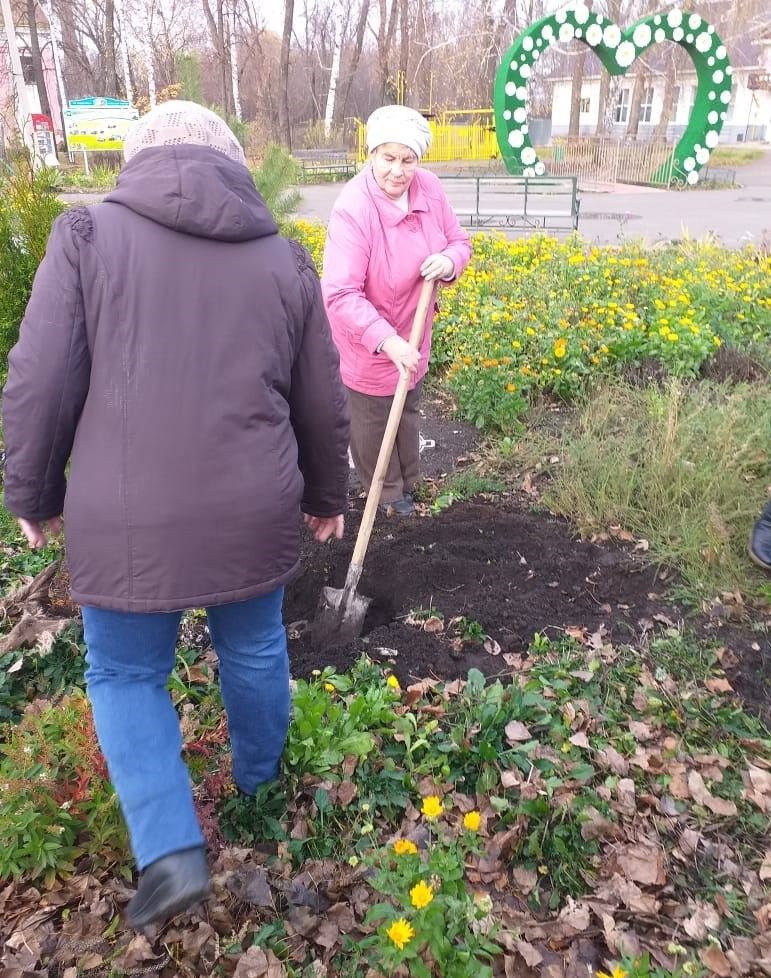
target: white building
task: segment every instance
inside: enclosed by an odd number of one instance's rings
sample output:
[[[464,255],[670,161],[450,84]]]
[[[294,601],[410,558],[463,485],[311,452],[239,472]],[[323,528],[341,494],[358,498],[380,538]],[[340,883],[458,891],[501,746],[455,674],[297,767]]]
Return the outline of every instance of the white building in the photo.
[[[755,64],[742,65],[740,56],[733,58],[734,82],[733,96],[720,139],[723,144],[751,141],[771,142],[771,33],[755,42],[761,55]],[[652,136],[661,118],[666,82],[663,72],[648,71],[641,100],[638,139],[645,140]],[[666,135],[669,141],[676,141],[686,128],[694,102],[696,91],[696,71],[678,70],[673,111]],[[609,96],[611,124],[607,134],[620,137],[626,133],[629,120],[635,76],[633,71],[612,80]],[[572,91],[572,76],[552,77],[548,79],[552,87],[551,136],[566,135],[569,131]],[[584,74],[581,88],[580,135],[594,135],[597,130],[599,112],[601,77],[599,73]]]

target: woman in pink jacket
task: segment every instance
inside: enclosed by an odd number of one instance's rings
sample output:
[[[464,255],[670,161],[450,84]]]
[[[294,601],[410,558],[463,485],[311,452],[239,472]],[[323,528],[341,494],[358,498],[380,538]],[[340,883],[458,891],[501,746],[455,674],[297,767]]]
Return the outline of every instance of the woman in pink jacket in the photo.
[[[367,125],[368,166],[347,184],[334,205],[329,222],[322,279],[322,288],[334,339],[340,354],[341,376],[347,391],[351,417],[350,449],[356,469],[365,489],[369,491],[390,408],[400,376],[410,378],[411,383],[381,499],[383,509],[406,517],[415,513],[411,492],[417,482],[419,457],[418,404],[431,346],[431,314],[420,352],[407,343],[423,280],[452,283],[463,270],[471,257],[470,241],[449,204],[438,177],[418,166],[431,141],[431,132],[425,119],[415,110],[399,105],[381,107],[370,116]]]

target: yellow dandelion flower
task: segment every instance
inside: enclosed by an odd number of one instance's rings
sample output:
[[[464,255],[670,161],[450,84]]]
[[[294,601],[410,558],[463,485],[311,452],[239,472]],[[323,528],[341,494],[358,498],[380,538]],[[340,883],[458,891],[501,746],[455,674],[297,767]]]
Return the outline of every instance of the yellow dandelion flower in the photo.
[[[628,978],[628,972],[619,965],[615,965],[610,974],[598,971],[597,974],[597,978]]]
[[[506,387],[507,392],[512,393],[516,391],[517,389],[516,385],[512,383],[508,383]]]
[[[465,814],[463,820],[463,825],[466,830],[472,832],[476,832],[479,830],[481,823],[481,816],[479,811],[474,810]]]
[[[434,894],[432,886],[421,880],[410,890],[410,898],[411,902],[416,909],[422,909],[428,905],[433,900]]]
[[[392,674],[387,677],[386,683],[389,687],[394,690],[400,690],[400,684],[397,677]]]
[[[397,855],[416,854],[418,851],[416,844],[410,840],[404,839],[399,839],[394,842],[393,846],[394,850]]]
[[[433,795],[424,797],[421,811],[423,815],[430,820],[434,820],[443,814],[443,805],[440,797]]]
[[[335,686],[329,682],[325,682],[323,687],[327,692],[331,693],[335,692]]]
[[[386,932],[389,938],[400,950],[404,949],[405,945],[411,941],[415,935],[415,931],[409,922],[404,918],[400,918],[393,922]]]

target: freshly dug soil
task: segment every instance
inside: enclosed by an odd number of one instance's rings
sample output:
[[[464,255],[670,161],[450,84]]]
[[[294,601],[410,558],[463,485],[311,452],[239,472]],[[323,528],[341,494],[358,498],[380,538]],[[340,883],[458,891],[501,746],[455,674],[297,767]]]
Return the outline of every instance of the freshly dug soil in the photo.
[[[371,657],[389,662],[402,683],[433,676],[444,679],[464,677],[473,666],[489,676],[508,673],[503,653],[525,651],[537,631],[555,639],[569,630],[585,628],[590,636],[600,628],[606,641],[630,644],[645,651],[655,632],[683,623],[701,637],[714,639],[731,651],[725,661],[737,660],[728,677],[747,707],[771,722],[771,626],[754,630],[749,622],[736,622],[721,608],[714,616],[690,614],[665,597],[673,581],[629,547],[581,541],[567,523],[533,507],[531,497],[510,494],[458,503],[434,515],[424,506],[422,515],[407,519],[378,515],[358,591],[372,599],[360,640],[343,647],[313,648],[309,631],[324,585],[342,588],[365,502],[354,494],[344,540],[323,546],[307,543],[303,574],[288,588],[285,612],[289,630],[293,675],[303,677],[330,664],[344,671],[366,650]],[[428,397],[423,400],[421,434],[436,443],[421,454],[421,472],[428,480],[438,480],[466,462],[479,437],[475,428],[447,417],[445,407]],[[459,616],[475,623],[501,648],[495,655],[486,650],[483,641],[462,641],[462,623],[451,624]],[[416,609],[433,610],[444,630],[431,633],[404,620]]]

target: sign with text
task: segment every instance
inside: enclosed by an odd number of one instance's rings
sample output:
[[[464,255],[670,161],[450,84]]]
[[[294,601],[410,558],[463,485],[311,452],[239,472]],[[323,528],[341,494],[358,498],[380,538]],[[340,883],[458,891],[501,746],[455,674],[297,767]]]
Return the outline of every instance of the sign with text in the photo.
[[[111,98],[101,98],[97,97],[70,101],[63,112],[69,150],[122,150],[125,133],[130,126],[139,116],[138,110],[127,101]]]

